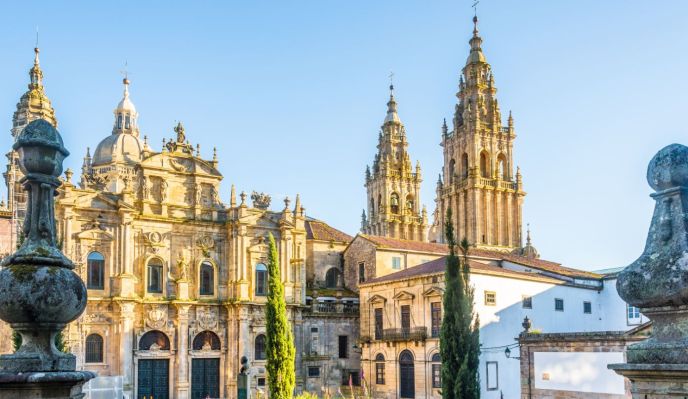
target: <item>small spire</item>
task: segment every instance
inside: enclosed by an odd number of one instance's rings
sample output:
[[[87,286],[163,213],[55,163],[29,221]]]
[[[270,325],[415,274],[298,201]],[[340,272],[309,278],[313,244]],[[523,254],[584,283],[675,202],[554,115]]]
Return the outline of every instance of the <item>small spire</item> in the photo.
[[[444,118],[443,121],[442,129],[442,133],[443,137],[447,137],[448,135],[448,128],[446,120],[446,118]]]
[[[531,244],[530,226],[529,222],[528,224],[527,222],[527,246],[530,246]]]
[[[513,127],[514,123],[513,116],[512,117],[512,112],[510,109],[509,114],[508,121],[508,125],[510,128]]]
[[[147,135],[144,135],[144,141],[143,146],[144,150],[148,149],[148,140]]]
[[[196,150],[196,157],[200,157],[200,144],[197,143]]]
[[[213,162],[217,163],[218,159],[217,158],[217,148],[215,147],[213,147]]]
[[[87,158],[91,158],[90,151],[90,147],[87,147],[86,159]]]
[[[162,140],[162,152],[166,152],[167,148],[166,144],[166,140],[164,137]]]
[[[473,37],[479,37],[478,34],[479,33],[478,26],[478,18],[476,13],[473,18],[474,27],[473,32]]]
[[[30,83],[29,88],[31,89],[38,88],[42,86],[42,79],[43,75],[42,71],[40,67],[39,59],[39,55],[40,49],[36,46],[34,49],[35,56],[34,57],[34,64],[30,71]]]
[[[297,215],[298,215],[301,213],[302,209],[301,205],[300,194],[297,193],[295,201],[294,213]]]
[[[236,205],[236,196],[235,185],[233,184],[231,185],[230,200],[230,207],[235,207]]]
[[[387,104],[388,107],[387,114],[384,121],[385,124],[389,122],[401,123],[401,122],[397,113],[397,104],[394,97],[394,87],[391,83],[389,87],[390,89],[390,98]]]

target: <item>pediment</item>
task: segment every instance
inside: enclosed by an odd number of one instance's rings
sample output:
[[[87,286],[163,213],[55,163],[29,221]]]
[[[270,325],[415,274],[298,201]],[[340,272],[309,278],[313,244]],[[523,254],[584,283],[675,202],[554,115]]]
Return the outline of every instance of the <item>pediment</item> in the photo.
[[[172,173],[194,174],[210,176],[221,179],[223,175],[208,162],[197,157],[181,153],[166,153],[154,154],[142,161],[141,166],[144,169],[149,169],[166,170]]]
[[[411,300],[415,298],[415,295],[407,291],[399,291],[393,298],[393,299],[398,301],[403,300]]]
[[[439,287],[432,287],[427,290],[423,292],[423,296],[427,296],[425,297],[432,296],[442,296],[445,290]]]
[[[107,210],[113,210],[118,208],[118,203],[117,199],[110,198],[100,193],[94,193],[77,198],[75,202],[75,206],[82,208],[98,209]]]
[[[113,240],[113,235],[106,231],[98,229],[88,229],[90,230],[81,231],[76,235],[79,240],[95,240],[99,241],[106,240]]]
[[[376,294],[369,298],[368,302],[371,303],[384,303],[388,300],[380,295]]]

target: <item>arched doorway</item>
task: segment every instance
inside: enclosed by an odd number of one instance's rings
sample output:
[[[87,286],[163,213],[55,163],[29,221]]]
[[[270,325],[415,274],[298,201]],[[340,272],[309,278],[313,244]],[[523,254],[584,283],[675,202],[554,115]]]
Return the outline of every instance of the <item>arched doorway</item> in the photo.
[[[414,359],[413,355],[410,351],[406,350],[400,354],[399,359],[400,381],[400,397],[412,399],[415,398],[414,364]]]
[[[211,397],[212,398],[220,397],[220,359],[218,355],[221,346],[219,337],[213,331],[204,331],[195,336],[193,341],[192,350],[201,352],[201,357],[193,357],[192,362],[191,398],[195,399]]]
[[[144,398],[169,399],[169,359],[151,358],[139,358],[138,362],[137,381],[138,387],[137,398]],[[170,342],[168,337],[163,333],[156,330],[152,330],[143,335],[140,340],[138,345],[139,351],[151,351],[153,352],[170,350]]]

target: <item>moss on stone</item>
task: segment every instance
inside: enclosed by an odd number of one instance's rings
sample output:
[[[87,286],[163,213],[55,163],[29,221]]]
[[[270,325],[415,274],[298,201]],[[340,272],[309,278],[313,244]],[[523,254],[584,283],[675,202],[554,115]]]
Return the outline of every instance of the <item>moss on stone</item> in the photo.
[[[31,280],[33,275],[37,271],[37,267],[33,265],[25,265],[22,264],[18,265],[12,265],[8,266],[8,268],[12,274],[15,280],[21,282],[25,282]]]

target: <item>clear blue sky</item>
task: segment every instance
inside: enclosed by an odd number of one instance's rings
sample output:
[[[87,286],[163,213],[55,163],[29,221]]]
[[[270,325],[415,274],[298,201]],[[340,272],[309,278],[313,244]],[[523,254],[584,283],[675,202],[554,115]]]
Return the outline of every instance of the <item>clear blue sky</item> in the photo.
[[[385,114],[389,71],[393,69],[400,116],[407,129],[412,160],[420,159],[425,177],[422,201],[434,210],[434,187],[442,162],[440,131],[442,118],[451,119],[460,69],[465,61],[471,29],[471,1],[394,1],[128,2],[4,2],[0,16],[0,126],[0,148],[9,149],[12,112],[27,83],[37,25],[40,30],[41,59],[47,92],[56,110],[62,135],[72,155],[66,163],[78,174],[86,146],[93,147],[112,130],[112,111],[122,95],[120,70],[127,59],[131,73],[131,96],[140,114],[139,125],[157,150],[163,137],[171,137],[175,120],[183,120],[191,143],[200,143],[204,157],[211,157],[213,145],[218,147],[224,182],[220,195],[228,202],[231,182],[241,191],[261,190],[273,195],[273,207],[280,209],[282,197],[300,192],[308,214],[355,235],[365,200],[362,172],[374,156],[377,134]],[[485,54],[493,67],[502,111],[513,110],[517,132],[515,160],[521,167],[527,192],[523,220],[531,223],[534,241],[544,258],[587,269],[627,265],[641,253],[653,207],[645,177],[647,163],[658,149],[673,142],[685,143],[688,82],[688,2],[678,1],[511,1],[483,0],[478,7]]]

